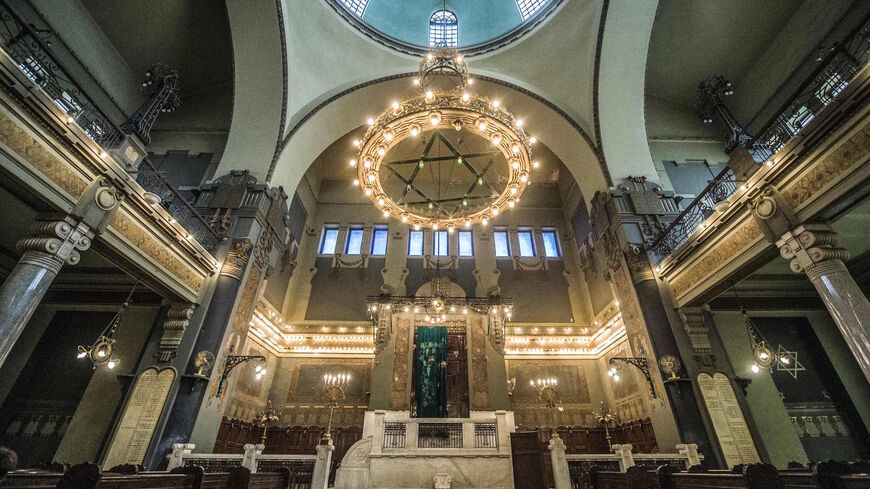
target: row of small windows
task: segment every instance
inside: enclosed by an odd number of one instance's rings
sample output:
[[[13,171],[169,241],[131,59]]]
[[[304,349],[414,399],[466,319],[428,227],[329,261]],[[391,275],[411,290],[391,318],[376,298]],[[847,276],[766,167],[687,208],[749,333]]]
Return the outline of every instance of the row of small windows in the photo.
[[[520,228],[517,232],[519,257],[538,257],[540,253],[536,246],[532,228]],[[354,255],[362,254],[364,231],[361,227],[350,227],[348,232],[343,254]],[[560,256],[557,233],[554,228],[543,228],[541,232],[544,257],[553,258]],[[374,227],[372,234],[370,256],[384,256],[386,252],[388,233],[387,227]],[[335,254],[339,232],[338,227],[328,226],[324,228],[319,248],[319,254]],[[493,232],[494,249],[496,257],[506,258],[511,256],[511,247],[508,231],[504,229],[498,229]],[[458,257],[474,257],[473,236],[471,230],[461,230],[457,232]],[[433,256],[450,256],[450,242],[447,231],[441,230],[433,233]],[[408,249],[408,256],[424,256],[424,230],[413,230],[409,232]]]
[[[388,231],[386,227],[377,227],[373,229],[370,251],[369,255],[376,256],[384,256],[386,253],[387,239]],[[319,249],[319,254],[335,254],[337,245],[339,229],[336,227],[329,226],[324,228]],[[364,230],[357,227],[350,227],[348,233],[344,253],[351,255],[357,255],[362,254],[362,249]]]
[[[363,15],[368,0],[343,0],[345,7],[350,11],[360,17]]]

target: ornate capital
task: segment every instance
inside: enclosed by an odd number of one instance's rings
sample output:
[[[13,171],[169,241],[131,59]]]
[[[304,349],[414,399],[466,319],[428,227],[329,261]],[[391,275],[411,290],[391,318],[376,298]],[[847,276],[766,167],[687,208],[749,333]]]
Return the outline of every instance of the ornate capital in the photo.
[[[793,230],[785,233],[776,243],[783,258],[789,260],[791,270],[796,273],[806,272],[811,281],[823,274],[838,271],[846,271],[843,262],[849,258],[848,250],[838,247],[840,237],[828,224],[820,223],[812,223],[799,226]]]
[[[679,317],[690,340],[692,347],[695,352],[710,352],[712,349],[709,338],[709,331],[705,323],[703,312],[703,308],[687,307],[678,309]]]
[[[629,246],[624,252],[626,263],[633,283],[636,285],[642,282],[655,279],[647,254],[642,248],[634,246]]]
[[[37,221],[31,228],[32,237],[20,240],[17,244],[17,249],[23,253],[21,262],[39,266],[58,273],[63,264],[76,265],[80,260],[79,252],[90,248],[92,232],[89,227],[83,223],[76,223],[72,218],[68,217],[63,220],[55,221]]]
[[[196,306],[195,304],[185,303],[176,303],[171,305],[167,313],[166,319],[163,324],[163,334],[161,338],[158,351],[155,355],[157,362],[169,362],[175,356],[183,338],[184,333]]]
[[[233,240],[232,248],[227,254],[220,272],[220,276],[226,276],[241,281],[243,276],[252,252],[252,244],[250,239],[245,238],[241,239]]]

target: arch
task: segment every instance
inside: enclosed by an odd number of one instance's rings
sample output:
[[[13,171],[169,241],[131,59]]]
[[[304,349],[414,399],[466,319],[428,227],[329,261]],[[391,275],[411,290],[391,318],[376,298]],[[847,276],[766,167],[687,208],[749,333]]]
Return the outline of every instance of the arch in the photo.
[[[271,184],[283,186],[286,192],[293,193],[310,165],[330,144],[349,133],[359,130],[361,135],[365,118],[380,113],[397,94],[407,92],[413,74],[409,73],[373,80],[335,94],[301,118],[288,135],[274,169]],[[480,94],[497,93],[508,109],[527,119],[527,127],[562,161],[578,183],[587,204],[596,191],[606,190],[609,186],[606,169],[602,167],[591,139],[578,123],[552,103],[530,91],[489,76],[479,77],[475,88]],[[348,155],[353,154],[353,148],[348,147]]]

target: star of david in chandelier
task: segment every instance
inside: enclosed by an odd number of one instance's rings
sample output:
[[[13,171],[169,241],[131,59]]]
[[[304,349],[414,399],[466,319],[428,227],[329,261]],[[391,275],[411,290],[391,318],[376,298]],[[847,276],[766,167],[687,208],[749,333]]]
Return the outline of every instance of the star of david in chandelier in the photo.
[[[473,82],[463,57],[456,50],[440,48],[425,56],[420,64],[419,77],[413,80],[420,93],[392,103],[381,115],[368,120],[368,128],[363,138],[353,141],[359,152],[349,163],[358,170],[354,182],[384,215],[412,225],[416,229],[427,227],[451,231],[460,226],[468,227],[476,223],[486,224],[501,213],[515,206],[529,182],[531,170],[540,165],[531,158],[531,147],[537,140],[525,131],[523,119],[515,118],[499,101],[471,93],[467,89]]]
[[[798,351],[791,351],[787,349],[782,345],[778,345],[777,356],[780,360],[776,365],[776,370],[785,372],[792,376],[797,381],[798,372],[807,370],[798,360]]]

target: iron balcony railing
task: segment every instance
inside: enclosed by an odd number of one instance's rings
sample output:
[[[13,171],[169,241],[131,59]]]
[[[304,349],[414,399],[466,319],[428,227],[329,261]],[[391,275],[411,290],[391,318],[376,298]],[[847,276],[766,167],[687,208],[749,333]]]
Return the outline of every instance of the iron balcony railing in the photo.
[[[463,448],[463,436],[462,423],[418,423],[418,448]]]
[[[10,4],[9,0],[0,0],[0,42],[5,53],[12,59],[19,69],[36,87],[53,100],[55,105],[64,113],[70,122],[78,124],[89,138],[104,150],[110,150],[118,148],[125,135],[93,101],[73,78],[62,62],[51,50],[51,39],[55,34],[49,29],[41,29],[26,20]],[[157,170],[149,160],[145,157],[135,180],[147,191],[160,197],[160,201],[154,205],[161,205],[206,251],[213,252],[219,241],[217,233],[208,224],[167,180],[164,173]]]
[[[829,54],[820,61],[814,57],[806,62],[819,64],[789,99],[768,122],[758,136],[750,144],[753,149],[753,155],[761,164],[771,157],[806,126],[845,89],[849,82],[867,62],[870,57],[870,17],[868,17],[842,41],[834,44]],[[736,191],[738,187],[733,171],[726,166],[671,223],[648,242],[648,246],[659,261],[669,255],[682,243],[714,212],[717,203],[727,201]]]

